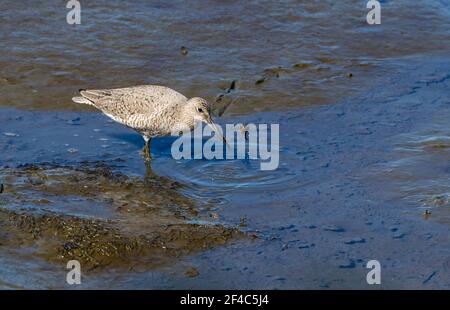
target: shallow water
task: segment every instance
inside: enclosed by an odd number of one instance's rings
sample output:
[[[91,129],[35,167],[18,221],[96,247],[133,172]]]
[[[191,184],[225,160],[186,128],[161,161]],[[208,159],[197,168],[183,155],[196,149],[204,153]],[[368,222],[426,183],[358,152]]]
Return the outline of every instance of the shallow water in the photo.
[[[430,123],[421,126],[415,131],[394,137],[395,141],[395,154],[392,160],[382,165],[378,172],[383,179],[389,176],[396,185],[394,196],[407,201],[413,208],[418,208],[424,212],[432,212],[434,220],[449,224],[450,222],[450,180],[449,176],[450,168],[450,140],[449,123],[450,115],[447,110],[441,110],[431,118]]]
[[[383,264],[383,288],[450,288],[450,234],[449,99],[450,80],[448,7],[443,0],[414,3],[407,1],[382,1],[382,25],[370,28],[365,22],[365,0],[335,4],[331,1],[282,1],[275,4],[268,1],[212,1],[193,4],[137,1],[132,4],[116,1],[100,1],[83,4],[82,25],[70,28],[65,22],[65,5],[4,2],[0,5],[2,51],[0,58],[0,183],[5,185],[0,197],[0,288],[71,288],[65,284],[65,258],[79,258],[86,267],[82,288],[371,288],[365,282],[367,260],[378,259]],[[152,140],[152,170],[148,169],[139,156],[143,138],[86,107],[69,103],[78,88],[123,86],[156,82],[176,88],[189,96],[200,95],[215,103],[216,116],[231,101],[229,108],[215,120],[219,123],[280,123],[280,167],[273,171],[261,171],[258,160],[174,160],[170,155],[171,137]],[[180,55],[180,46],[188,47],[188,55]],[[227,92],[233,79],[237,87]]]

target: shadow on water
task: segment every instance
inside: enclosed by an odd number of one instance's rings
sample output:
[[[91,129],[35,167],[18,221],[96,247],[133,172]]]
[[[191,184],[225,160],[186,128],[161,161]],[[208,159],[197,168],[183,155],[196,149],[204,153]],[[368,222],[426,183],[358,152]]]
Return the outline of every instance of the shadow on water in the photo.
[[[108,133],[107,136],[114,139],[120,140],[124,142],[129,143],[137,147],[142,147],[143,143],[143,138],[140,136],[134,133]]]

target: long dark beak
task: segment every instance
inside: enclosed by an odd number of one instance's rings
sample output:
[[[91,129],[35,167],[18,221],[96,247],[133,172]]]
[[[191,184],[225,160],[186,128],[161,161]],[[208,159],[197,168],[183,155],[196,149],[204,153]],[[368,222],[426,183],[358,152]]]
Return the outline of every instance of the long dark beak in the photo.
[[[207,124],[212,127],[216,134],[220,136],[223,140],[227,146],[227,147],[231,147],[228,143],[224,136],[221,133],[221,132],[217,126],[212,120],[210,116],[207,121]]]

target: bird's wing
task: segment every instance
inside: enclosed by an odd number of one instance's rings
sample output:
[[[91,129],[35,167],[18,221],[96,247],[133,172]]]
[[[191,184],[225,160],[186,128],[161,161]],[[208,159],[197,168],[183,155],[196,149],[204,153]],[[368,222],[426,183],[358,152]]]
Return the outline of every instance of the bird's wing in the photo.
[[[144,85],[125,88],[111,89],[87,90],[81,90],[79,94],[93,103],[93,105],[115,120],[123,123],[133,115],[138,114],[150,114],[163,109],[171,105],[186,102],[187,98],[178,92],[167,87],[154,85]]]

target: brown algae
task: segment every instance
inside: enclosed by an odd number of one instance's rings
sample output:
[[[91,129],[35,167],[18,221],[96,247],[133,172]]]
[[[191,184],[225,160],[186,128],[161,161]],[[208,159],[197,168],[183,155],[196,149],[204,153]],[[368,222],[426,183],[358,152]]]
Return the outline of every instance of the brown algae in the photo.
[[[0,176],[8,185],[9,190],[2,194],[0,202],[0,244],[13,247],[28,246],[34,248],[38,256],[48,261],[63,264],[72,259],[77,259],[88,270],[110,266],[132,268],[135,264],[149,269],[171,262],[178,257],[224,244],[229,240],[245,236],[236,228],[226,227],[210,220],[205,221],[196,209],[195,202],[179,193],[176,188],[181,185],[166,178],[152,175],[143,180],[114,172],[102,163],[96,163],[74,168],[46,164],[40,165],[28,165],[1,170]],[[100,204],[105,211],[99,215],[81,211],[75,205],[96,209]]]

